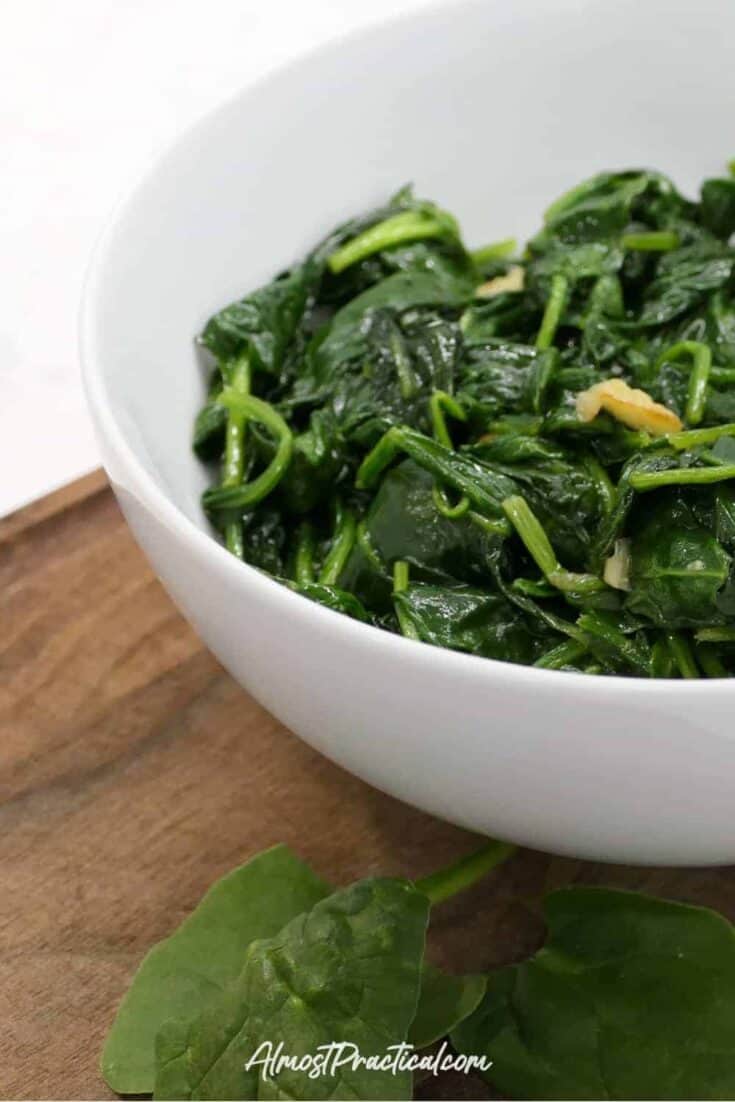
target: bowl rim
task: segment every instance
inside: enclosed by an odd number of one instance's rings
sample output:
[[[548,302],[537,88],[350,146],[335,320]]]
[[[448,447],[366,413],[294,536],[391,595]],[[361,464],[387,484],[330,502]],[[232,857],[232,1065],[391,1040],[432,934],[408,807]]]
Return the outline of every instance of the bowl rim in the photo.
[[[547,692],[558,688],[559,694],[629,694],[674,693],[678,697],[697,698],[704,692],[730,695],[735,687],[735,678],[700,679],[650,678],[623,675],[617,676],[538,668],[433,646],[351,618],[308,599],[246,563],[235,559],[213,535],[201,530],[157,484],[140,459],[114,414],[114,404],[107,388],[100,347],[98,301],[105,282],[109,251],[122,229],[128,212],[142,197],[164,163],[205,134],[215,120],[256,93],[262,93],[285,76],[319,64],[319,59],[372,36],[376,38],[401,25],[430,20],[450,9],[487,7],[486,0],[430,0],[412,9],[371,21],[366,25],[331,37],[270,68],[267,72],[245,84],[183,128],[175,137],[161,144],[111,210],[89,258],[83,283],[78,322],[78,336],[82,381],[95,428],[122,467],[141,502],[201,559],[210,559],[214,569],[231,575],[233,586],[262,588],[272,604],[280,605],[285,614],[309,620],[350,640],[395,653],[396,660],[435,670],[442,667],[475,680],[504,678],[509,691],[530,689],[543,683]]]

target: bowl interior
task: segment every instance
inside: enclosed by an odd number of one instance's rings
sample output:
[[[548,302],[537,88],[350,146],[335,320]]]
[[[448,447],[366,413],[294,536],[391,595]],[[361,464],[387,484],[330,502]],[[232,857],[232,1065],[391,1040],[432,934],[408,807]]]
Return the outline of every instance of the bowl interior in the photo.
[[[212,312],[287,266],[338,220],[381,200],[406,181],[459,214],[469,244],[533,232],[548,201],[583,177],[605,167],[652,166],[671,172],[686,191],[735,152],[721,123],[731,81],[730,33],[735,27],[735,8],[716,0],[685,7],[662,0],[630,2],[519,0],[512,4],[485,0],[433,7],[319,50],[244,92],[194,128],[158,162],[121,210],[105,241],[87,302],[99,387],[129,447],[166,496],[200,527],[207,528],[198,500],[208,476],[190,452],[192,422],[203,397],[206,378],[192,339]]]

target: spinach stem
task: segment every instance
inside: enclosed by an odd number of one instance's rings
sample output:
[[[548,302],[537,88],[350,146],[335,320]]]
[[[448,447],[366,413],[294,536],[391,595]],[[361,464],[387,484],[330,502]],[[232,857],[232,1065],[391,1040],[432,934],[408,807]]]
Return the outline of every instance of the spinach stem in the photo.
[[[674,632],[667,632],[666,637],[668,646],[683,679],[698,679],[700,675],[698,667],[689,643],[681,634]]]
[[[389,342],[398,378],[401,397],[407,401],[416,393],[419,383],[414,372],[404,339],[400,331],[396,326],[389,338]]]
[[[517,495],[507,498],[503,503],[503,509],[524,544],[543,574],[547,578],[560,568],[556,555],[545,531],[523,496]]]
[[[369,453],[364,458],[357,471],[355,483],[358,489],[370,489],[375,485],[380,475],[393,461],[401,451],[402,433],[400,429],[394,426],[385,433]]]
[[[399,593],[404,591],[408,588],[409,582],[409,565],[406,561],[398,560],[394,563],[393,578],[393,593]]]
[[[454,445],[446,421],[445,412],[461,422],[466,421],[466,414],[462,406],[449,394],[443,391],[438,390],[433,392],[429,403],[434,437],[441,444],[449,450],[454,450]],[[432,491],[434,503],[439,513],[448,519],[458,519],[466,514],[470,505],[469,497],[462,495],[456,504],[452,506],[444,489],[439,482],[435,482]]]
[[[471,251],[471,258],[478,267],[482,267],[486,263],[492,260],[503,259],[514,254],[517,249],[517,240],[514,236],[494,242],[490,243]]]
[[[400,601],[394,599],[406,591],[409,585],[409,563],[398,559],[394,564],[393,573],[393,585],[394,607],[401,633],[404,637],[415,640],[420,640],[420,636],[413,623],[408,616]]]
[[[584,464],[593,479],[603,514],[611,513],[617,501],[616,490],[607,472],[598,460],[593,456],[589,456],[584,459]]]
[[[508,522],[503,518],[489,518],[473,510],[468,510],[466,514],[469,520],[488,534],[503,537],[508,537],[511,533],[512,529]]]
[[[313,525],[308,521],[303,521],[299,526],[296,539],[296,552],[294,566],[294,579],[298,585],[303,586],[314,581],[314,566],[313,562],[315,545],[315,535]]]
[[[293,438],[290,428],[278,412],[269,404],[249,394],[241,393],[228,384],[216,400],[227,409],[228,414],[234,412],[245,418],[251,419],[262,424],[273,434],[277,442],[276,453],[268,466],[254,479],[247,483],[217,487],[205,492],[202,499],[206,508],[214,509],[225,508],[247,508],[257,503],[273,491],[286,473],[292,454]]]
[[[735,465],[729,464],[718,466],[675,468],[654,472],[635,472],[630,475],[630,484],[637,492],[646,492],[662,486],[677,485],[696,485],[715,483],[735,478]]]
[[[557,595],[555,588],[548,583],[545,578],[535,579],[520,577],[513,580],[510,586],[510,589],[521,594],[534,598],[549,598]]]
[[[699,643],[735,642],[735,628],[726,627],[716,627],[702,628],[696,631],[695,638]]]
[[[735,368],[712,366],[710,374],[710,380],[714,383],[724,384],[726,385],[735,382]]]
[[[225,448],[222,471],[222,487],[237,487],[242,481],[244,470],[244,448],[246,424],[246,416],[238,410],[228,410],[225,438]],[[250,373],[249,353],[245,351],[234,363],[230,369],[228,383],[239,394],[249,394],[251,380]],[[240,559],[244,557],[243,527],[241,517],[227,521],[224,528],[225,544],[230,552]]]
[[[690,449],[699,446],[715,443],[722,437],[735,435],[735,423],[728,423],[703,429],[685,430],[662,437],[657,438],[656,442],[671,446],[677,451]]]
[[[583,644],[571,639],[559,644],[542,655],[534,664],[535,668],[552,669],[561,669],[566,666],[573,664],[586,654],[587,649]]]
[[[401,243],[423,239],[441,237],[447,233],[447,223],[425,211],[411,210],[402,212],[386,219],[369,228],[333,252],[329,257],[327,262],[330,270],[335,275],[369,256]]]
[[[710,450],[704,450],[699,453],[699,457],[702,463],[710,466],[721,467],[727,465],[725,460]]]
[[[471,886],[510,857],[516,852],[516,846],[509,843],[491,840],[480,849],[446,868],[438,871],[414,882],[414,886],[418,891],[427,896],[433,905],[440,903]]]
[[[357,521],[353,512],[345,507],[343,503],[338,498],[335,508],[335,527],[330,547],[323,564],[319,577],[319,583],[326,585],[336,585],[355,542],[357,531]]]
[[[678,234],[673,231],[650,231],[646,232],[634,232],[623,235],[621,241],[623,249],[630,250],[664,252],[673,250],[679,246],[680,240]]]
[[[695,652],[698,663],[708,678],[720,678],[729,676],[728,671],[712,646],[705,644],[696,646]]]
[[[552,278],[550,293],[535,343],[536,349],[545,350],[552,345],[563,311],[569,286],[568,278],[560,273],[556,273]]]
[[[445,413],[462,422],[466,421],[467,416],[463,408],[458,401],[445,391],[435,390],[432,394],[429,402],[433,433],[438,442],[450,450],[454,447],[446,422]]]
[[[710,349],[706,344],[696,341],[686,340],[678,342],[660,354],[656,362],[657,369],[667,362],[673,362],[685,356],[691,357],[692,365],[689,380],[685,419],[690,425],[697,425],[702,419],[706,405],[707,389],[711,368],[712,358]]]
[[[559,563],[553,548],[543,527],[524,498],[518,494],[504,500],[502,504],[503,510],[531,555],[550,584],[563,591],[582,595],[598,591],[605,588],[605,583],[595,575],[574,573],[566,570]]]
[[[446,492],[440,484],[435,483],[432,488],[432,495],[435,507],[440,514],[446,518],[454,520],[463,517],[468,513],[470,504],[469,498],[465,495],[460,498],[455,505],[452,505]]]
[[[414,430],[394,426],[386,432],[363,460],[356,474],[356,485],[358,489],[370,489],[376,484],[381,474],[402,451],[438,480],[446,482],[460,493],[465,495],[480,509],[489,511],[500,510],[500,502],[494,499],[486,485],[480,484],[472,472],[463,467],[456,468],[453,464],[454,453],[434,440],[426,437]],[[487,518],[473,511],[468,511],[469,518],[493,534],[508,535],[512,529],[504,517]]]

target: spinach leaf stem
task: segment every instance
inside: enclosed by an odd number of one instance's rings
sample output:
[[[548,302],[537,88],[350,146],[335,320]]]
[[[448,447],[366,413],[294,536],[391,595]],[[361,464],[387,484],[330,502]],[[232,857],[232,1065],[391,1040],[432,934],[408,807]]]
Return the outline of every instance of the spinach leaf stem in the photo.
[[[278,412],[268,403],[249,394],[241,393],[228,384],[217,398],[217,402],[226,408],[229,414],[234,412],[243,419],[247,418],[263,424],[276,438],[277,444],[275,455],[268,466],[251,482],[217,487],[205,492],[202,499],[206,508],[214,509],[227,508],[247,508],[257,503],[273,491],[286,473],[292,454],[293,438],[290,428]]]
[[[580,595],[596,592],[605,588],[605,583],[595,575],[574,573],[566,570],[559,563],[553,548],[543,527],[524,498],[518,494],[503,500],[503,510],[541,571],[550,584],[563,591]]]
[[[246,429],[246,417],[240,410],[232,409],[228,411],[225,435],[225,449],[222,468],[222,487],[237,487],[242,481],[244,470],[244,448]],[[246,350],[234,363],[227,373],[230,385],[238,394],[249,394],[251,378],[249,354]],[[242,560],[244,552],[242,518],[238,517],[227,521],[224,531],[226,549]]]
[[[696,447],[716,443],[721,437],[735,436],[735,423],[729,423],[700,429],[686,430],[657,438],[654,442],[671,447],[678,451],[689,450]]]
[[[414,882],[416,890],[427,896],[433,905],[443,902],[471,886],[514,854],[517,847],[509,843],[492,840],[486,843],[482,848],[447,867]]]
[[[711,645],[704,644],[695,646],[695,652],[696,658],[700,666],[708,678],[721,678],[729,676],[726,668],[714,649]]]
[[[481,267],[490,261],[506,258],[513,255],[517,249],[517,239],[513,237],[509,237],[498,241],[489,243],[470,252],[472,259],[477,266]]]
[[[565,275],[557,273],[552,276],[550,292],[535,343],[537,349],[542,350],[548,349],[552,345],[563,311],[570,283]]]
[[[420,636],[414,625],[399,601],[394,599],[407,590],[409,585],[409,564],[405,561],[399,560],[394,563],[393,574],[393,585],[394,607],[401,633],[404,637],[420,641]]]
[[[327,263],[331,272],[336,275],[342,272],[349,267],[373,254],[402,243],[424,239],[442,237],[447,233],[447,222],[423,210],[409,210],[390,217],[367,229],[334,251],[329,257]]]
[[[445,391],[436,390],[432,393],[429,404],[434,438],[445,447],[452,450],[454,446],[446,422],[445,413],[462,422],[466,422],[467,416],[463,408],[457,400]]]
[[[451,504],[447,494],[443,487],[436,482],[432,488],[432,495],[435,507],[440,514],[447,519],[459,519],[468,513],[470,504],[469,498],[465,495],[460,498],[455,505]]]
[[[462,406],[448,393],[438,390],[433,392],[429,402],[434,437],[439,443],[450,450],[454,450],[454,445],[446,423],[445,411],[459,421],[466,422],[466,414]],[[458,519],[466,514],[470,505],[469,497],[462,495],[455,505],[451,505],[445,490],[439,482],[435,482],[432,491],[435,506],[441,515],[448,519]]]
[[[669,631],[666,635],[667,643],[674,659],[676,665],[682,677],[686,679],[698,679],[700,675],[694,655],[688,641],[679,633]]]
[[[296,550],[294,566],[294,577],[297,584],[301,586],[306,585],[314,581],[314,565],[315,535],[313,523],[304,520],[299,526],[296,538]]]
[[[649,472],[642,471],[630,473],[630,484],[637,492],[646,492],[663,486],[678,485],[703,485],[715,483],[735,478],[735,464],[724,464],[719,466],[696,467],[682,468],[678,467],[665,470]]]
[[[341,500],[337,499],[335,506],[335,524],[331,544],[319,575],[319,582],[324,585],[336,585],[355,542],[357,531],[357,521],[354,513],[346,507]]]
[[[695,639],[700,643],[715,643],[720,642],[735,643],[735,628],[723,626],[724,627],[707,627],[697,630],[695,634]]]
[[[680,243],[679,235],[673,231],[649,231],[645,232],[632,232],[623,235],[621,241],[622,247],[627,250],[662,252],[670,251],[678,247]]]
[[[689,381],[685,417],[689,425],[696,425],[700,423],[704,414],[707,396],[707,388],[711,369],[712,359],[711,350],[706,344],[691,340],[678,342],[660,354],[656,363],[658,369],[666,362],[673,362],[685,356],[691,357],[692,365]]]
[[[574,664],[587,653],[587,648],[579,642],[571,639],[558,644],[542,655],[534,664],[535,668],[552,669],[561,669],[566,666]]]

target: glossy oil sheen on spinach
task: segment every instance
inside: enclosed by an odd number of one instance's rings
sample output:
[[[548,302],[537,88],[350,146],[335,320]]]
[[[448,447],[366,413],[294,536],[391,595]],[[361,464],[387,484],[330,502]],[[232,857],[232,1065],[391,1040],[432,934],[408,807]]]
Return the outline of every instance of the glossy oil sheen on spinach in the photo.
[[[380,208],[340,225],[296,265],[209,319],[200,338],[209,369],[208,397],[193,430],[196,454],[211,466],[213,485],[204,495],[204,507],[230,552],[312,600],[354,618],[437,646],[543,668],[644,677],[722,677],[735,673],[735,594],[730,496],[735,471],[735,178],[706,179],[697,198],[688,199],[659,171],[600,172],[550,203],[540,229],[521,252],[510,241],[469,249],[453,216],[405,188]],[[610,404],[586,421],[578,414],[577,395],[611,379],[642,391],[666,413],[668,428],[629,421]]]

